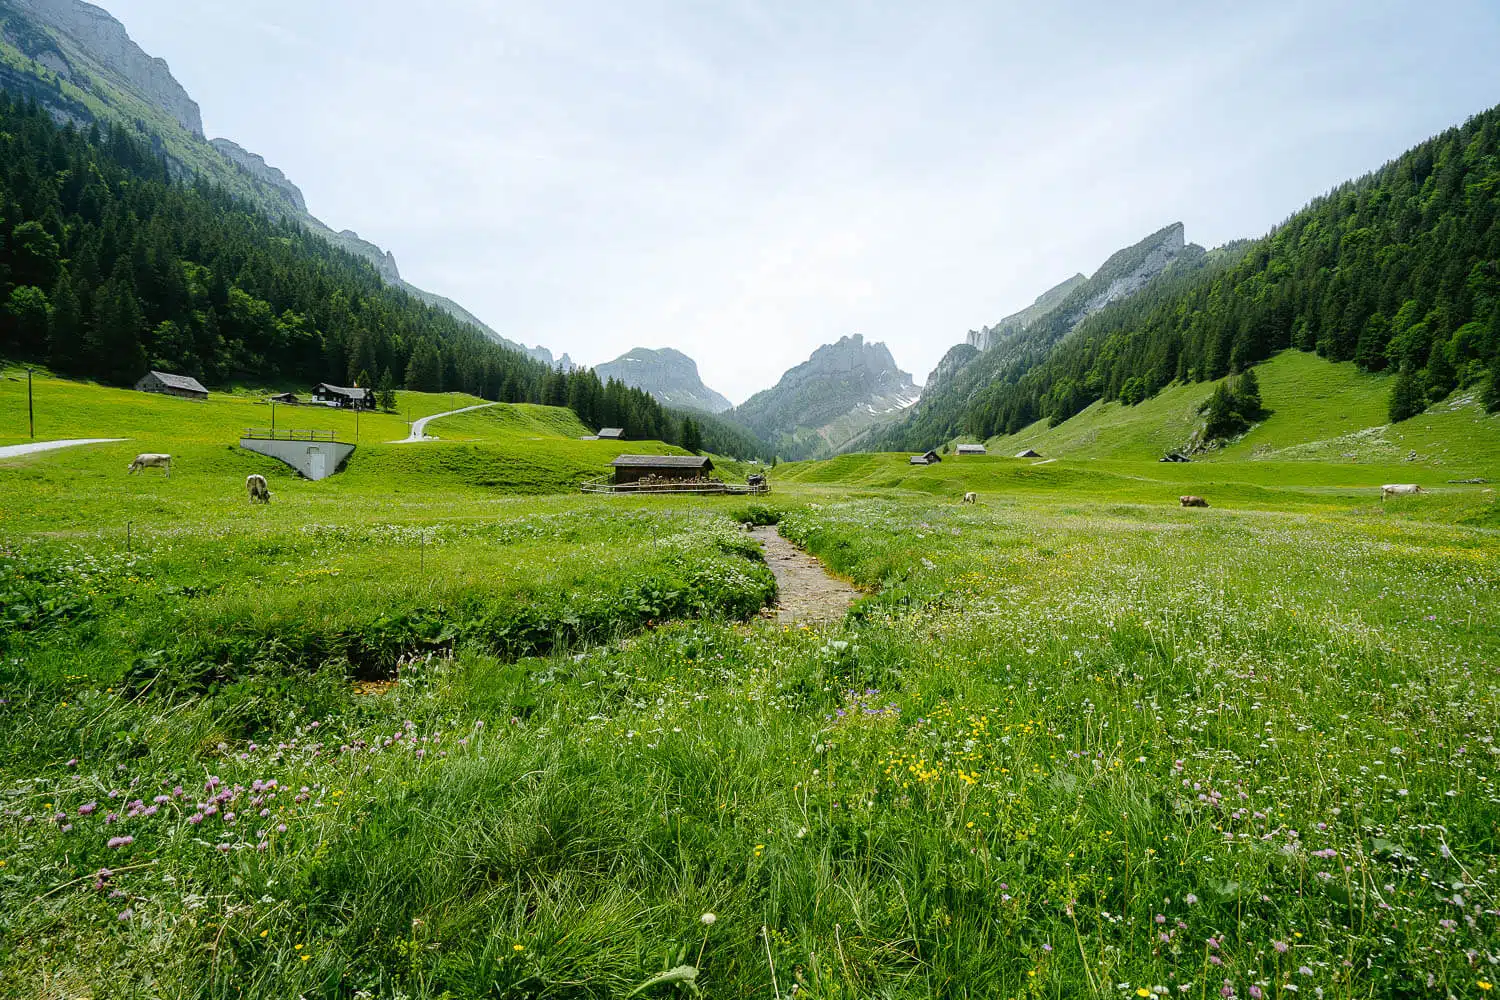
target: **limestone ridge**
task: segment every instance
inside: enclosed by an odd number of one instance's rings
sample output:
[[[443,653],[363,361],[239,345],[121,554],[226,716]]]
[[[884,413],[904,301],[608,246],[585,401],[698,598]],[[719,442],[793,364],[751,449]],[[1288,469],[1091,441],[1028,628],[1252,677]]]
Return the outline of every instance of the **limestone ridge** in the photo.
[[[673,349],[654,350],[643,348],[636,348],[610,362],[595,367],[595,371],[601,379],[614,378],[629,386],[648,392],[664,405],[682,409],[695,409],[717,414],[731,408],[730,400],[703,384],[696,363],[693,359]]]
[[[949,351],[927,382],[921,401],[902,420],[854,443],[863,448],[923,449],[951,439],[963,431],[963,416],[971,400],[997,380],[1017,381],[1030,368],[1042,362],[1082,321],[1111,304],[1129,298],[1163,275],[1201,267],[1209,255],[1201,246],[1185,243],[1183,223],[1174,223],[1111,255],[1094,274],[1083,280],[1079,275],[1044,293],[1030,307],[990,327],[970,332],[965,342]]]
[[[920,399],[921,391],[908,372],[900,370],[885,343],[867,344],[858,333],[817,349],[807,361],[786,372],[775,387],[757,394],[727,414],[772,444],[779,456],[789,459],[812,458],[834,454],[884,423],[896,419]]]
[[[200,108],[175,79],[164,59],[149,57],[130,38],[124,27],[103,9],[80,0],[9,0],[9,5],[70,37],[90,53],[98,64],[132,86],[143,98],[170,115],[185,130],[201,140],[204,136]],[[67,79],[71,78],[71,67],[59,52],[54,60],[41,61],[43,65]]]
[[[301,190],[281,171],[229,139],[205,140],[199,107],[175,79],[165,61],[142,52],[121,23],[101,8],[79,0],[0,0],[0,87],[37,100],[57,118],[85,126],[102,119],[141,131],[181,178],[203,176],[277,218],[291,218],[336,247],[370,261],[385,282],[476,327],[494,341],[553,365],[553,355],[544,348],[530,348],[506,339],[452,300],[404,282],[393,255],[349,230],[336,231],[310,214]]]
[[[1079,273],[1045,292],[1026,308],[1001,320],[994,325],[968,331],[966,343],[981,351],[990,349],[1005,339],[1023,330],[1032,322],[1054,309],[1079,285],[1089,280],[1083,274]]]

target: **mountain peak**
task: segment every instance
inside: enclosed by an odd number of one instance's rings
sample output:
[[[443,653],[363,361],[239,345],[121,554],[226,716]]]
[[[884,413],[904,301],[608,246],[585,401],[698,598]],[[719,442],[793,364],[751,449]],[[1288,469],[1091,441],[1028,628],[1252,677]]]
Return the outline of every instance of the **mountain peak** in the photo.
[[[632,387],[644,390],[666,405],[719,413],[731,408],[730,400],[703,384],[695,360],[672,348],[653,349],[637,347],[610,362],[597,366],[595,370],[601,379],[614,378]]]

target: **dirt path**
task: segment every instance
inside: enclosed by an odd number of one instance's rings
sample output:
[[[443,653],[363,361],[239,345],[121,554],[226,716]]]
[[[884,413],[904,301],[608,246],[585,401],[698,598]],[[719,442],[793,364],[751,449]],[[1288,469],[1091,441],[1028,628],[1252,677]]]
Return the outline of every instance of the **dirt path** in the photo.
[[[498,403],[485,403],[423,417],[412,422],[410,434],[407,438],[392,443],[416,443],[424,441],[439,440],[434,437],[428,437],[425,433],[426,425],[433,420],[499,405]]]
[[[75,439],[40,442],[0,447],[0,459],[4,459],[83,445],[103,443],[113,443],[126,439],[112,438],[106,439]]]
[[[775,527],[758,527],[751,533],[762,544],[767,565],[771,568],[778,584],[779,602],[773,613],[779,623],[812,625],[834,623],[841,620],[854,600],[862,594],[849,584],[830,575],[817,559],[801,551],[779,535]]]

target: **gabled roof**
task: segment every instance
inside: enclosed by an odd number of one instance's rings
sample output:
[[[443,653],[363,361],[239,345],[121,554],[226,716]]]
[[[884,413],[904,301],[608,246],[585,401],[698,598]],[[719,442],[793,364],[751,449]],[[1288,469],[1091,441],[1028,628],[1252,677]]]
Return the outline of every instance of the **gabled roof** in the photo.
[[[371,389],[360,387],[342,387],[326,383],[320,383],[312,389],[315,393],[321,391],[332,394],[356,398],[362,398],[371,393]]]
[[[986,454],[987,450],[984,445],[976,444],[961,444],[957,446],[957,452],[961,454]]]
[[[609,427],[600,429],[597,435],[598,438],[605,439],[621,438],[624,434],[624,428]]]
[[[610,465],[617,467],[689,469],[713,469],[712,461],[706,456],[646,455],[620,455]]]
[[[149,374],[169,387],[196,392],[208,392],[195,378],[152,370]]]

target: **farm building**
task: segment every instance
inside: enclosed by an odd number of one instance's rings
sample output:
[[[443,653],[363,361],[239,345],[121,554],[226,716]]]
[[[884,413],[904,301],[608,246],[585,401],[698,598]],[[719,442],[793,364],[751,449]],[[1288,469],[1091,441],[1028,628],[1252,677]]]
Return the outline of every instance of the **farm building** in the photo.
[[[199,400],[206,400],[209,392],[195,379],[191,377],[160,372],[153,370],[137,382],[134,388],[138,391],[158,393]]]
[[[981,444],[959,444],[956,449],[956,453],[960,456],[980,456],[988,454],[985,446]]]
[[[616,485],[637,483],[643,480],[666,481],[683,481],[699,479],[707,476],[714,468],[711,460],[705,456],[621,455],[612,462]]]
[[[927,466],[925,465],[939,464],[942,460],[941,456],[935,451],[929,451],[922,455],[911,456],[909,464]]]
[[[602,440],[620,440],[624,438],[624,429],[620,428],[601,428],[596,437]]]
[[[356,387],[342,387],[320,382],[312,391],[314,400],[321,403],[342,408],[365,409],[373,410],[375,406],[375,394],[371,389]]]
[[[1042,458],[1041,454],[1029,448],[1017,454],[1015,458]]]
[[[300,404],[302,401],[294,392],[285,392],[269,396],[267,401],[291,405]]]

